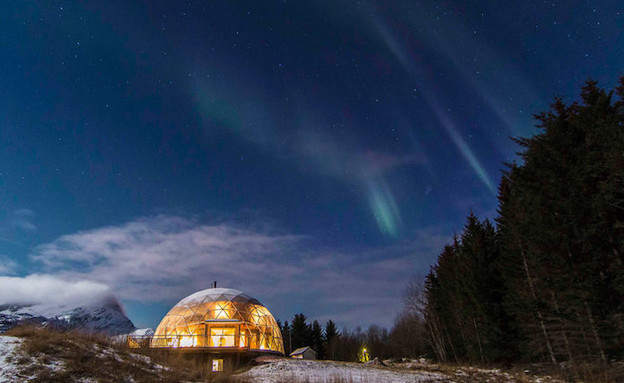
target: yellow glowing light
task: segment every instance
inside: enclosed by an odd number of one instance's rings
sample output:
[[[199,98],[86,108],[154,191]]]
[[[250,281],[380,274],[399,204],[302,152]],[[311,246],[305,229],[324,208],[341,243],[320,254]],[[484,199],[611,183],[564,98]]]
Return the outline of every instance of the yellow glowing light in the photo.
[[[215,372],[223,371],[223,359],[214,359],[212,363],[212,371]]]
[[[358,361],[364,363],[369,361],[370,360],[370,356],[366,348],[362,348],[362,349],[358,356]]]
[[[181,336],[179,339],[179,347],[192,347],[196,346],[196,338],[192,336]]]
[[[221,302],[216,304],[217,307],[215,311],[215,318],[222,319],[227,319],[229,318],[228,311],[228,304],[225,302]]]
[[[140,348],[140,346],[137,341],[131,338],[128,338],[128,344],[130,348]]]
[[[254,309],[251,316],[253,321],[255,325],[256,324],[260,323],[261,315],[258,311],[257,309]]]
[[[234,347],[235,345],[234,341],[235,333],[235,328],[211,328],[210,331],[210,347]]]

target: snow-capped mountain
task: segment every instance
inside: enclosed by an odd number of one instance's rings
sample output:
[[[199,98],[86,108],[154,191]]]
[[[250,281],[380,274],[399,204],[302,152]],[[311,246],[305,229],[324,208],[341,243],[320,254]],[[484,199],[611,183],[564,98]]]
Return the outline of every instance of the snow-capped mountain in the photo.
[[[110,295],[90,302],[78,305],[68,304],[27,304],[23,303],[5,304],[0,305],[0,333],[22,323],[30,323],[66,329],[77,329],[101,332],[113,335],[132,333],[136,328],[133,323],[126,317],[120,304],[114,296]]]
[[[141,329],[137,329],[135,330],[131,333],[129,335],[137,336],[148,337],[153,336],[155,332],[154,331],[152,328],[143,328]]]

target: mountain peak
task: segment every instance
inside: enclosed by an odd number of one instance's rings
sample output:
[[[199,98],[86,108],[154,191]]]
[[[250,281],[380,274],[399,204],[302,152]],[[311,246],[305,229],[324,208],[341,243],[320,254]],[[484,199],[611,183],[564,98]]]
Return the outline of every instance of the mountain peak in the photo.
[[[109,288],[104,285],[88,281],[68,282],[49,276],[32,275],[24,278],[10,277],[0,277],[0,283],[3,287],[0,297],[0,333],[22,323],[33,323],[67,329],[77,329],[107,333],[113,335],[128,333],[133,331],[135,327],[125,314],[122,306]]]

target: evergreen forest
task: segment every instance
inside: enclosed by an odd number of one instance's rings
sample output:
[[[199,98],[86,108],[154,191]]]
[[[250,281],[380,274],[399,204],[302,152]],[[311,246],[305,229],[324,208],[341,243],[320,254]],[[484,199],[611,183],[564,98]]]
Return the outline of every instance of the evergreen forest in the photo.
[[[568,104],[556,98],[548,111],[536,115],[540,132],[533,137],[514,139],[521,148],[519,162],[507,164],[499,186],[496,222],[482,221],[470,213],[462,232],[439,253],[437,262],[426,277],[420,301],[430,352],[439,361],[482,363],[503,363],[536,362],[566,367],[595,366],[602,369],[609,364],[624,358],[624,77],[614,91],[601,90],[594,81],[589,81],[582,89],[580,101]]]
[[[363,347],[367,347],[373,357],[429,357],[440,362],[485,365],[539,365],[562,371],[569,379],[610,371],[605,381],[616,381],[624,376],[621,363],[624,358],[624,77],[613,91],[599,88],[596,82],[588,81],[582,89],[580,101],[569,104],[557,97],[548,111],[535,115],[539,134],[526,138],[513,138],[521,150],[517,162],[506,164],[499,186],[497,215],[494,222],[482,220],[470,213],[462,230],[440,252],[437,261],[423,280],[410,282],[406,293],[404,308],[390,331],[374,326],[365,331],[337,331],[335,324],[330,320],[323,330],[318,322],[307,323],[304,314],[296,314],[291,323],[285,322],[282,329],[286,351],[310,344],[322,359],[356,360]]]

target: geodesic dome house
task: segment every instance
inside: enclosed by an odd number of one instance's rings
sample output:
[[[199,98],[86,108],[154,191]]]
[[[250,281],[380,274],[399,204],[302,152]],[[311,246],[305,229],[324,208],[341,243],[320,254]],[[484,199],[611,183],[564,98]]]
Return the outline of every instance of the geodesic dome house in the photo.
[[[194,293],[183,299],[174,306],[161,321],[150,341],[150,348],[170,348],[203,349],[219,352],[226,351],[252,351],[257,352],[284,353],[281,331],[272,314],[257,300],[237,290],[222,288],[211,288]]]

